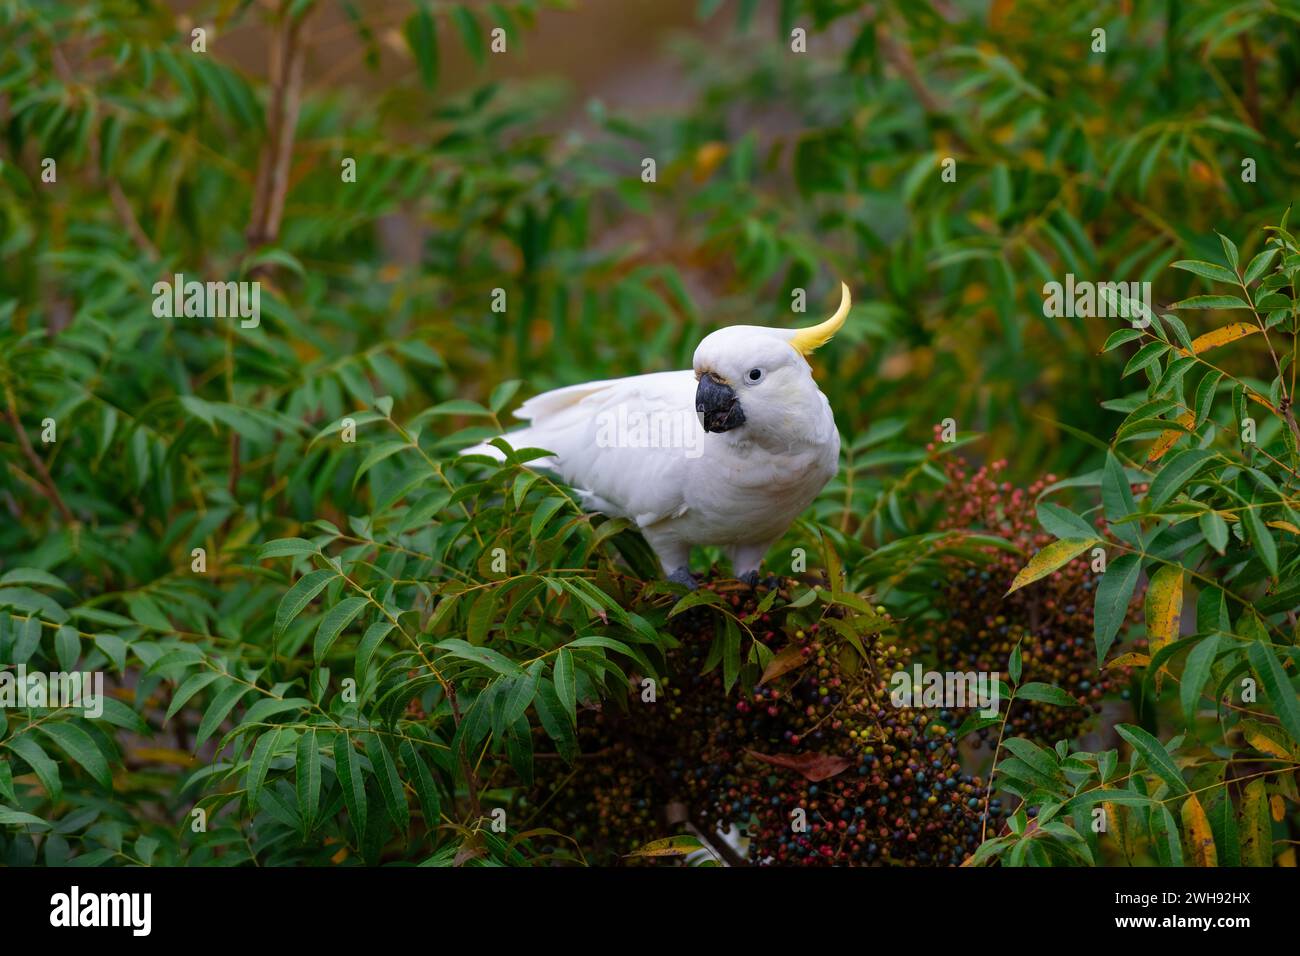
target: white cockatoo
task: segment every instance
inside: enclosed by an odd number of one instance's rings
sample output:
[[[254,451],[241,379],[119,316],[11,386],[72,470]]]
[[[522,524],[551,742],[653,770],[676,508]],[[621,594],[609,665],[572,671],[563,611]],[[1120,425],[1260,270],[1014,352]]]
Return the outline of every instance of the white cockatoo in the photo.
[[[841,304],[833,316],[816,326],[793,330],[741,325],[719,329],[704,337],[694,353],[692,370],[653,373],[563,387],[530,398],[514,414],[530,424],[502,436],[513,448],[538,447],[555,454],[531,463],[556,473],[577,492],[587,509],[634,521],[656,553],[668,578],[694,588],[688,560],[693,544],[723,547],[737,577],[755,584],[762,558],[837,471],[840,441],[829,402],[815,384],[807,356],[837,333],[850,311],[851,295],[843,283]],[[462,451],[503,460],[500,450],[485,443]]]

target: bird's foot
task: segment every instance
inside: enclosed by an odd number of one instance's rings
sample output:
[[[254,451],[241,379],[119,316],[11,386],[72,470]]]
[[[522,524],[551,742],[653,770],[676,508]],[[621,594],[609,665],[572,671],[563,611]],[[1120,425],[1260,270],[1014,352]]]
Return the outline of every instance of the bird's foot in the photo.
[[[760,573],[756,568],[740,575],[739,580],[752,588],[756,588],[761,584],[770,590],[776,590],[780,585],[780,581],[778,577],[774,575],[760,576]]]
[[[694,576],[690,571],[688,566],[683,565],[675,569],[667,576],[667,580],[680,584],[692,591],[698,589],[698,584]]]
[[[760,579],[758,569],[754,569],[744,573],[739,576],[739,580],[746,584],[752,588],[757,588]]]

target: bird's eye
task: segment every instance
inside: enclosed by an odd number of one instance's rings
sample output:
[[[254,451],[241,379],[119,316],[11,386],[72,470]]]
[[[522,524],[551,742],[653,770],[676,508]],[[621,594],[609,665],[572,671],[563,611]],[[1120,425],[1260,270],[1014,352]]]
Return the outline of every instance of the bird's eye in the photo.
[[[753,368],[748,371],[747,376],[748,381],[752,383],[756,383],[762,379],[764,373],[762,369],[758,368]]]

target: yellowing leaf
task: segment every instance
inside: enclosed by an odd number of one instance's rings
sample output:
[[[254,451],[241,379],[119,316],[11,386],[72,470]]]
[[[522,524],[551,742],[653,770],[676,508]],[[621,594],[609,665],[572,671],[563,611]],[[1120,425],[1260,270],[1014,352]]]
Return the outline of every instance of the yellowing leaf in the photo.
[[[696,182],[703,182],[710,178],[714,172],[728,154],[728,147],[722,143],[714,141],[701,145],[695,153],[693,174]]]
[[[1202,867],[1217,867],[1217,852],[1212,831],[1206,814],[1195,794],[1190,794],[1183,804],[1181,810],[1184,838],[1192,865]]]
[[[1287,531],[1296,535],[1300,535],[1300,528],[1290,522],[1282,520],[1274,520],[1265,522],[1267,526]]]
[[[1194,354],[1200,354],[1211,349],[1245,337],[1260,331],[1260,327],[1256,323],[1236,322],[1204,334],[1194,339],[1192,343],[1192,350]]]
[[[1038,580],[1057,570],[1079,554],[1097,542],[1096,538],[1090,539],[1068,539],[1055,541],[1041,549],[1017,575],[1007,593],[1011,593],[1028,584]]]
[[[1252,720],[1243,720],[1239,726],[1248,743],[1259,752],[1287,760],[1294,760],[1296,755],[1292,753],[1281,730],[1275,726]]]
[[[1170,429],[1163,432],[1153,445],[1148,456],[1148,462],[1153,462],[1158,460],[1166,454],[1182,436],[1189,432],[1179,429]],[[1195,413],[1187,412],[1177,418],[1177,423],[1190,429],[1195,421]]]
[[[1183,574],[1181,566],[1163,565],[1151,576],[1145,599],[1145,615],[1150,651],[1154,654],[1178,636],[1183,597]],[[1156,689],[1159,693],[1163,674],[1168,670],[1162,666],[1156,676]]]
[[[627,855],[635,858],[652,857],[685,856],[701,849],[703,845],[698,838],[688,835],[681,835],[649,842]]]
[[[1163,565],[1151,577],[1147,591],[1145,605],[1146,622],[1151,651],[1157,651],[1177,636],[1182,606],[1183,588],[1183,572],[1179,565]]]
[[[1285,804],[1283,798],[1278,794],[1272,794],[1269,803],[1273,821],[1280,822],[1285,818]]]
[[[1132,858],[1132,842],[1125,826],[1126,819],[1122,812],[1122,807],[1107,800],[1103,805],[1106,816],[1107,827],[1114,833],[1125,859],[1131,862]]]
[[[1108,669],[1126,667],[1144,667],[1149,666],[1151,659],[1150,655],[1144,653],[1134,652],[1130,652],[1121,655],[1107,662],[1103,665],[1103,669]]]
[[[1271,822],[1265,785],[1262,779],[1255,779],[1246,786],[1240,812],[1240,840],[1243,865],[1249,866],[1267,867],[1272,865],[1272,841]]]
[[[993,0],[989,13],[989,26],[995,31],[1003,28],[1011,16],[1015,5],[1014,0]]]

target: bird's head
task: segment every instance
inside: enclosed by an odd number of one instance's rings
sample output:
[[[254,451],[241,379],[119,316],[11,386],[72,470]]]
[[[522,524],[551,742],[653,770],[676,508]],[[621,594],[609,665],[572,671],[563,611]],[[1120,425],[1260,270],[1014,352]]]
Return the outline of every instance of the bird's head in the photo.
[[[792,330],[753,326],[732,326],[717,330],[705,337],[694,352],[693,367],[698,384],[695,403],[704,431],[717,433],[743,429],[741,433],[757,440],[794,441],[807,435],[809,404],[823,401],[813,381],[806,356],[830,339],[843,325],[852,303],[848,287],[842,282],[842,299],[836,314],[816,326]]]

